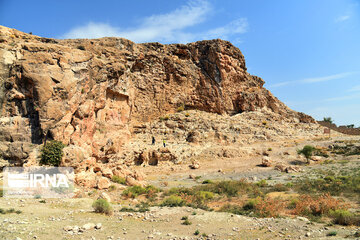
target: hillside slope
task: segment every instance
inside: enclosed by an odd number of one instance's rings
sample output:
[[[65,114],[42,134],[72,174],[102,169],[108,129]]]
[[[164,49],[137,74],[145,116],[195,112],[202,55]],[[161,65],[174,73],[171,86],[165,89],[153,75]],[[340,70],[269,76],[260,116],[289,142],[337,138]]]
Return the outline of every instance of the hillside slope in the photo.
[[[165,45],[157,43],[136,44],[126,39],[116,38],[58,40],[39,37],[8,28],[0,26],[0,148],[3,166],[12,165],[34,164],[37,160],[39,145],[47,139],[55,139],[67,144],[63,164],[72,166],[76,163],[82,163],[82,167],[108,163],[119,158],[124,158],[124,150],[129,151],[129,147],[123,147],[133,142],[134,136],[146,124],[156,123],[158,119],[183,109],[203,111],[228,117],[245,112],[269,112],[275,116],[273,120],[281,123],[282,119],[295,124],[310,124],[316,122],[309,116],[291,110],[263,87],[264,82],[261,78],[248,74],[244,57],[239,49],[235,47],[229,42],[217,39],[186,44],[175,44]],[[145,137],[152,135],[152,129]],[[163,134],[158,128],[155,132]]]

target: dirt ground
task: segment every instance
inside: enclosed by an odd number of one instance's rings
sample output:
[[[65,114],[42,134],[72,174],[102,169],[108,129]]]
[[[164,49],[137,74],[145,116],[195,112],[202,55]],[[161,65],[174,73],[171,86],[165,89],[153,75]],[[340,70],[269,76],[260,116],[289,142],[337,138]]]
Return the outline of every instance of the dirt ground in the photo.
[[[135,202],[120,200],[120,191],[108,192],[113,200],[114,215],[110,216],[94,213],[92,208],[93,198],[55,199],[10,199],[0,198],[0,208],[6,209],[14,208],[23,212],[19,214],[14,213],[0,214],[0,239],[109,239],[253,239],[352,239],[357,239],[353,236],[360,228],[352,226],[329,225],[325,223],[312,222],[303,217],[271,218],[259,218],[249,217],[220,212],[207,211],[185,207],[151,207],[150,211],[143,213],[133,212],[129,213],[118,211],[121,207]],[[212,159],[203,159],[200,163],[201,167],[191,171],[187,165],[171,165],[165,164],[157,166],[137,167],[142,168],[148,174],[148,183],[163,188],[183,186],[189,187],[198,184],[207,179],[215,180],[236,179],[246,178],[250,181],[258,181],[265,178],[269,184],[283,183],[306,175],[310,176],[316,170],[320,169],[326,171],[331,170],[352,169],[360,168],[360,159],[358,155],[347,157],[330,164],[321,164],[313,161],[310,165],[305,165],[305,160],[296,155],[296,150],[306,144],[317,146],[326,146],[337,140],[352,140],[359,141],[360,137],[348,137],[341,136],[331,139],[294,140],[285,142],[257,143],[243,148],[249,148],[258,157],[232,159],[228,158]],[[295,173],[283,173],[272,168],[266,168],[258,166],[261,162],[262,151],[268,151],[272,161],[292,165],[297,164],[303,171]],[[67,226],[80,227],[88,223],[101,224],[97,229],[93,228],[81,231],[65,231]],[[186,215],[192,225],[183,225],[182,219]],[[336,236],[327,236],[332,232],[336,232]],[[194,179],[189,178],[190,174],[198,177]]]

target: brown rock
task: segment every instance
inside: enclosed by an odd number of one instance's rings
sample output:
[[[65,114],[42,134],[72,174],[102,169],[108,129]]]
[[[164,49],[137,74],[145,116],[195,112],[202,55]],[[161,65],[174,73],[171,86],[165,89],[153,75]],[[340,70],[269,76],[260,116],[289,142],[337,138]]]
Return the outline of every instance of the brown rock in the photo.
[[[113,175],[113,171],[109,168],[105,168],[101,169],[102,174],[104,177],[111,178]]]
[[[131,176],[127,176],[126,179],[126,184],[129,186],[142,186],[145,185],[141,182],[136,180],[132,177]]]
[[[111,202],[111,198],[110,197],[107,193],[103,192],[99,195],[98,199],[105,199],[106,201],[110,203]]]
[[[88,172],[83,171],[78,173],[75,176],[75,183],[81,186],[87,187],[89,188],[93,188],[97,186],[97,181],[96,174],[92,172],[86,171]]]
[[[97,182],[97,188],[100,189],[106,189],[110,187],[111,183],[109,179],[105,177],[100,177]]]
[[[316,161],[321,161],[322,159],[322,157],[320,156],[313,156],[312,155],[311,160]]]
[[[200,168],[200,164],[198,162],[194,162],[188,166],[192,169],[196,169]]]
[[[287,174],[288,173],[295,172],[299,172],[302,170],[298,167],[292,166],[288,166],[286,169]]]
[[[265,156],[263,156],[262,160],[262,164],[260,164],[264,167],[271,167],[272,163],[269,157]]]
[[[273,168],[276,170],[278,170],[282,172],[286,172],[286,170],[287,166],[284,164],[278,164]]]

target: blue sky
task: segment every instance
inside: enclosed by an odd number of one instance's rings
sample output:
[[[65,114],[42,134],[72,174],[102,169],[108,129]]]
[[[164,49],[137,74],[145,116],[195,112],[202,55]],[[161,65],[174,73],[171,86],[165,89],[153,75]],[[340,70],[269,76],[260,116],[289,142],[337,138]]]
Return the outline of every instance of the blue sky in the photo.
[[[360,0],[255,0],[239,1],[217,0],[199,0],[169,1],[162,0],[104,1],[80,1],[68,0],[56,1],[0,0],[0,24],[9,27],[44,37],[59,38],[93,38],[107,36],[125,37],[136,42],[184,43],[206,39],[219,38],[229,40],[244,53],[249,73],[262,77],[266,82],[265,86],[276,96],[294,110],[301,111],[311,115],[317,120],[330,116],[338,124],[354,124],[360,127]]]

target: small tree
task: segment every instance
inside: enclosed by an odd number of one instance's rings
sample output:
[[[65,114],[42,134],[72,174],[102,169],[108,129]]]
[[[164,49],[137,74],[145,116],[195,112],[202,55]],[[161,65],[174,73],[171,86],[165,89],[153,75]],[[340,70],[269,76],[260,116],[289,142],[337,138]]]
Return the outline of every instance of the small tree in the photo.
[[[41,150],[41,159],[40,163],[46,165],[59,166],[63,155],[63,149],[65,146],[62,142],[53,140],[47,143]]]
[[[323,120],[324,122],[333,123],[333,121],[331,117],[324,117]]]
[[[307,160],[307,163],[310,163],[310,159],[312,155],[312,154],[315,149],[314,147],[310,145],[307,145],[302,148],[304,149],[301,149],[297,150],[297,152],[300,156],[301,154],[304,155]]]

